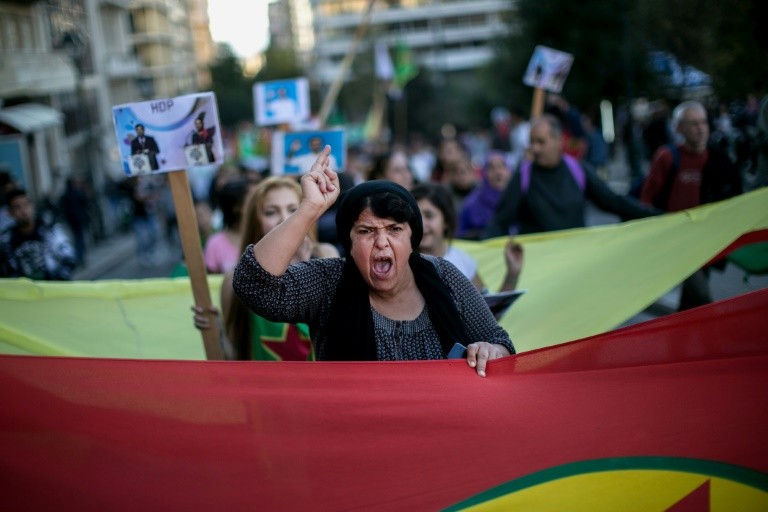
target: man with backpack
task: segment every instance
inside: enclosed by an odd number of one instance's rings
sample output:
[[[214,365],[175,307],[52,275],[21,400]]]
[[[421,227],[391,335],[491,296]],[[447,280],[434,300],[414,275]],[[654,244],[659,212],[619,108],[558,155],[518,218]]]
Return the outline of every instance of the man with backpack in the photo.
[[[591,166],[563,153],[562,127],[556,117],[546,114],[531,122],[530,139],[530,152],[532,160],[523,162],[503,193],[493,218],[486,229],[485,238],[507,235],[517,233],[522,234],[585,227],[585,206],[587,199],[603,210],[618,215],[625,220],[640,218],[663,213],[653,208],[646,207],[630,198],[614,193],[597,175]]]
[[[642,202],[668,212],[675,212],[735,196],[742,192],[741,177],[728,156],[714,145],[709,145],[709,128],[706,109],[697,101],[686,101],[675,107],[672,118],[673,129],[682,137],[682,143],[662,146],[655,152],[649,173],[643,184],[640,196]],[[705,266],[682,283],[679,311],[711,302],[708,279],[709,268]]]

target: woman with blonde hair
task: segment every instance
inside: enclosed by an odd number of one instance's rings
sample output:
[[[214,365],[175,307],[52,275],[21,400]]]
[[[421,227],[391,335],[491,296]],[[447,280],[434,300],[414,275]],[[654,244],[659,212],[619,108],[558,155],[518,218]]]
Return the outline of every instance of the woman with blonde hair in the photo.
[[[228,359],[254,360],[305,360],[313,358],[308,327],[304,324],[291,324],[271,322],[247,310],[232,292],[232,271],[225,274],[221,289],[221,303],[224,319],[225,353]],[[284,221],[297,210],[302,197],[301,187],[292,176],[269,177],[260,183],[247,197],[243,208],[241,226],[242,243],[239,251],[243,253],[250,244],[258,242],[266,234]],[[330,244],[318,243],[308,235],[291,261],[297,262],[314,258],[337,257],[339,252]],[[210,323],[202,308],[193,306],[195,326],[200,329],[207,329]]]

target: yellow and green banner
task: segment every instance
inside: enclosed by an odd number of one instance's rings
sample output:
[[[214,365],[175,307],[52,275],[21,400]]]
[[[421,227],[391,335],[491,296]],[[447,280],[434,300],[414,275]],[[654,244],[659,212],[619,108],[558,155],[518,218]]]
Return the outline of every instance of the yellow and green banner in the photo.
[[[722,202],[659,217],[625,223],[518,237],[525,250],[525,263],[518,287],[528,290],[501,319],[501,325],[509,332],[519,353],[609,331],[637,314],[745,234],[768,230],[768,189],[762,189]],[[58,283],[22,279],[0,280],[0,353],[156,359],[201,359],[205,357],[199,332],[194,327],[190,310],[193,300],[188,278]],[[482,242],[455,241],[477,259],[481,276],[491,289],[498,287],[504,273],[503,250],[506,239],[500,238]],[[218,303],[221,278],[208,278],[214,302]]]

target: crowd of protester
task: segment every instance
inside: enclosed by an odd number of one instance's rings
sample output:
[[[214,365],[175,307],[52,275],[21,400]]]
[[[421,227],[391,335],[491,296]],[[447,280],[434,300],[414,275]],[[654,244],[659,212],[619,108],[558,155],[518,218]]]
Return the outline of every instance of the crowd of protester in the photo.
[[[502,261],[508,269],[501,290],[514,289],[522,269],[523,248],[515,242],[514,235],[585,226],[585,203],[590,202],[625,219],[642,218],[722,199],[766,184],[766,162],[768,98],[749,97],[745,102],[671,105],[664,101],[638,104],[617,112],[615,128],[636,182],[627,195],[615,193],[604,181],[617,145],[605,142],[600,117],[571,104],[563,95],[548,95],[543,115],[528,120],[518,107],[492,109],[487,127],[461,130],[447,123],[436,141],[414,133],[407,143],[351,143],[347,149],[345,169],[338,176],[342,193],[373,180],[393,183],[411,193],[423,219],[420,253],[450,260],[477,290],[485,290],[472,258],[451,246],[454,239],[479,240],[500,236],[510,237]],[[261,340],[259,332],[277,327],[245,310],[232,292],[232,274],[245,249],[280,224],[302,201],[301,189],[285,185],[298,177],[273,178],[269,169],[255,170],[230,162],[219,167],[202,186],[192,187],[206,270],[227,276],[222,292],[228,357],[282,359],[282,355]],[[37,204],[5,173],[0,173],[0,276],[53,280],[71,279],[74,269],[87,263],[94,195],[83,178],[71,176],[60,198]],[[113,185],[108,196],[109,214],[123,229],[134,231],[137,259],[142,266],[158,265],[158,243],[164,238],[179,263],[172,275],[185,274],[169,187],[164,174],[128,178]],[[326,209],[313,226],[297,261],[345,254],[350,241],[339,238],[336,227],[337,203]],[[674,184],[679,156],[681,151],[688,182],[699,182],[713,164],[729,179],[687,189]],[[706,279],[708,267],[695,274],[697,291],[681,309],[709,302]],[[298,325],[301,350],[284,352],[302,359],[313,358],[305,327]],[[204,330],[220,312],[194,308],[195,325]],[[668,191],[662,181],[671,179]],[[246,335],[243,326],[252,326]]]

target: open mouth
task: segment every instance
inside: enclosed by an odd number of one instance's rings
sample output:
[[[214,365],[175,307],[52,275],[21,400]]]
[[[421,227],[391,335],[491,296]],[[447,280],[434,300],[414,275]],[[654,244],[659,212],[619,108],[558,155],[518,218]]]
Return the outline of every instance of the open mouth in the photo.
[[[393,262],[391,258],[387,257],[381,257],[375,259],[373,263],[372,269],[375,276],[381,278],[387,277],[391,270],[393,266]]]

